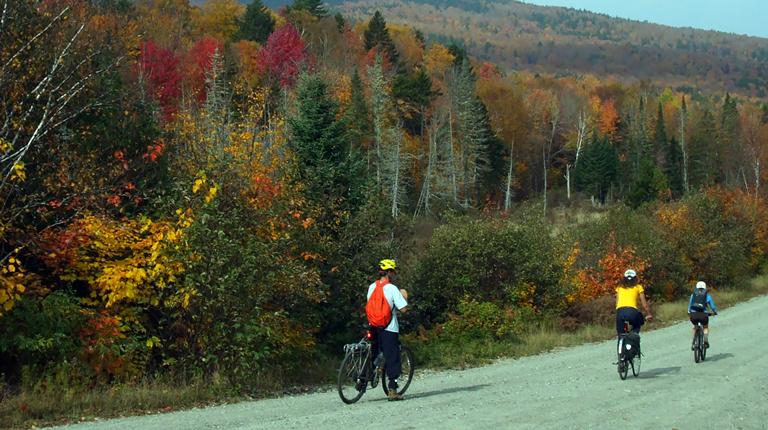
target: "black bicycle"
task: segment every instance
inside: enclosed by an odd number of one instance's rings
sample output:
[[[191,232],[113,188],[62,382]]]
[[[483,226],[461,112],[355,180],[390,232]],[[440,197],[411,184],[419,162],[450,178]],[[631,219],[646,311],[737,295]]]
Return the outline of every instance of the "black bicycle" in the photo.
[[[697,322],[697,324],[694,329],[695,331],[694,333],[693,348],[695,364],[705,360],[708,346],[704,340],[704,328],[701,322]],[[714,314],[708,312],[708,316],[712,316]]]
[[[338,391],[342,401],[347,404],[352,404],[359,400],[365,392],[368,385],[375,389],[380,380],[385,395],[388,395],[388,377],[386,373],[386,361],[380,351],[379,357],[372,357],[372,347],[377,341],[374,328],[369,327],[365,336],[357,343],[348,344],[344,345],[345,357],[338,372]],[[398,394],[403,395],[409,387],[414,373],[415,361],[412,351],[406,346],[400,345],[402,371],[398,381]]]
[[[628,318],[624,318],[623,323],[623,331],[618,335],[617,352],[618,359],[617,363],[619,376],[622,380],[626,380],[630,367],[635,378],[639,375],[640,371],[642,356],[640,348],[639,334],[634,332],[630,331]]]

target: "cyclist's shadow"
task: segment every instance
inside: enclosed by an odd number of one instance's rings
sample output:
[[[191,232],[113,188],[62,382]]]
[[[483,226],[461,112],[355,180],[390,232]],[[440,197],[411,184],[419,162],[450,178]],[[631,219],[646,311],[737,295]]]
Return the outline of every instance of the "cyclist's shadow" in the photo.
[[[405,393],[406,400],[427,397],[437,395],[442,395],[456,392],[467,391],[476,391],[486,387],[490,386],[490,384],[483,384],[466,387],[462,387],[450,388],[439,390],[410,394]]]
[[[719,360],[735,357],[732,353],[720,353],[711,356],[707,356],[704,362],[718,361]]]
[[[673,366],[675,367],[655,368],[647,370],[643,369],[639,374],[638,379],[652,378],[669,374],[677,373],[681,370],[681,366]]]

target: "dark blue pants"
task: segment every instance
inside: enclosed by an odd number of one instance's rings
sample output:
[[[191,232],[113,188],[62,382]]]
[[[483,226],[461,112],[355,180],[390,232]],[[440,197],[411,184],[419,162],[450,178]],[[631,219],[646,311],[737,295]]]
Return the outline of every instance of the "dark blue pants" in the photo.
[[[379,344],[383,351],[386,362],[386,370],[389,381],[388,388],[393,389],[397,389],[398,387],[396,379],[400,376],[402,368],[400,350],[399,333],[390,332],[380,328],[377,331]]]
[[[626,317],[632,327],[632,331],[636,333],[640,333],[640,329],[645,320],[642,315],[636,308],[628,307],[622,307],[617,309],[616,314],[616,325],[617,333],[620,334],[623,332],[623,319]]]

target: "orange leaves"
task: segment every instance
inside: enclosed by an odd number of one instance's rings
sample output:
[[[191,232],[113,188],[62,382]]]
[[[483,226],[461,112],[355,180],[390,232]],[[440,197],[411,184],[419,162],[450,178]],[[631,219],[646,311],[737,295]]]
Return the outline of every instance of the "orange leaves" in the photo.
[[[165,147],[165,143],[162,143],[162,139],[158,139],[160,140],[154,141],[155,145],[151,145],[147,146],[148,153],[142,155],[142,158],[145,159],[149,158],[151,162],[156,163],[158,157],[162,155],[162,152]]]
[[[81,358],[97,372],[105,372],[109,374],[118,373],[123,365],[123,360],[120,356],[119,340],[126,337],[121,331],[121,319],[104,311],[96,312],[87,310],[83,311],[89,317],[84,328],[78,335],[82,340],[85,346],[81,353]]]
[[[593,114],[597,119],[596,130],[603,136],[608,135],[612,143],[615,141],[617,131],[620,120],[613,98],[603,102],[601,102],[596,96],[591,99]]]
[[[609,240],[608,250],[605,256],[599,260],[600,271],[588,268],[577,271],[575,282],[577,287],[576,300],[584,301],[612,294],[620,284],[624,271],[631,268],[637,272],[642,285],[643,282],[642,273],[649,268],[650,264],[640,257],[636,256],[634,247],[630,245],[626,247],[617,246],[613,232],[607,240]]]

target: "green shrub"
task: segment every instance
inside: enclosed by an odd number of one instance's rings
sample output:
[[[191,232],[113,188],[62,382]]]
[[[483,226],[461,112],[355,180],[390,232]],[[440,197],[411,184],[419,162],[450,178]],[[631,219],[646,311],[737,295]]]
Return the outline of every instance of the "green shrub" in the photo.
[[[461,301],[458,306],[458,315],[451,315],[450,320],[443,325],[444,334],[450,341],[459,342],[482,339],[499,339],[505,337],[513,331],[513,326],[505,317],[504,311],[495,304],[486,302],[482,303],[472,299]]]
[[[555,256],[555,244],[550,226],[542,220],[539,213],[529,210],[514,218],[495,218],[476,220],[459,219],[437,229],[427,249],[419,260],[415,278],[414,294],[420,299],[415,305],[423,322],[428,324],[446,321],[449,312],[457,313],[460,300],[469,297],[478,301],[493,303],[501,307],[511,306],[517,308],[527,306],[537,309],[557,308],[563,301],[566,292],[561,283],[561,268]]]
[[[26,375],[42,375],[48,372],[55,372],[55,368],[62,363],[76,363],[85,345],[82,338],[78,336],[82,331],[88,319],[81,306],[78,299],[66,291],[58,291],[47,295],[42,301],[34,297],[25,296],[9,311],[0,318],[0,363],[4,373],[15,383],[20,382],[22,372]],[[87,366],[78,366],[84,372]],[[88,374],[78,376],[93,376]]]

